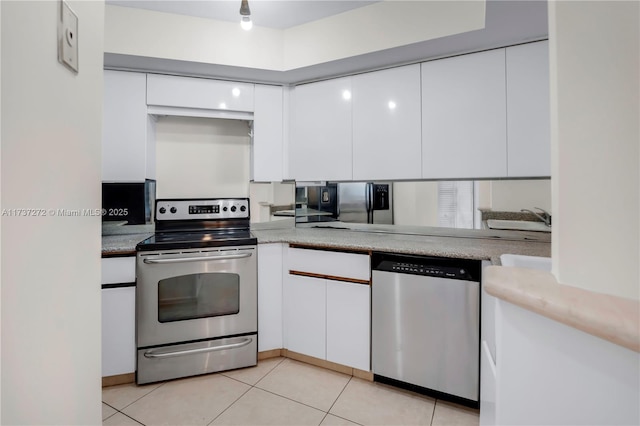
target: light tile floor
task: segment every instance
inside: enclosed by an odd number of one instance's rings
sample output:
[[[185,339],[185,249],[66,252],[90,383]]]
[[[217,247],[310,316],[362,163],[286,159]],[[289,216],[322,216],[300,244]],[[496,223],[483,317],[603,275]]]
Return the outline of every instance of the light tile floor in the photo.
[[[285,358],[274,358],[261,361],[255,367],[140,386],[130,384],[103,388],[103,425],[342,425],[479,425],[479,411],[380,384],[370,382]]]

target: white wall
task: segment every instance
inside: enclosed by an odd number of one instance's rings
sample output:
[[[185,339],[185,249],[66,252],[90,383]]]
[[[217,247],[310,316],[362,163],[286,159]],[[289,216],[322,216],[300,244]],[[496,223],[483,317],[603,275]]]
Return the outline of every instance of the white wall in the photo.
[[[79,74],[75,75],[57,62],[57,26],[59,1],[2,1],[0,5],[2,23],[2,60],[1,196],[3,209],[45,209],[47,217],[2,215],[2,302],[2,355],[1,400],[2,424],[99,424],[101,420],[101,322],[100,285],[101,221],[99,216],[70,217],[52,216],[47,209],[100,209],[104,3],[97,1],[69,1],[79,18]]]
[[[378,51],[474,30],[484,29],[485,23],[485,1],[472,0],[470,1],[383,1],[288,29],[284,31],[284,69],[293,69]]]
[[[438,182],[393,182],[393,191],[394,225],[420,226],[438,226]]]
[[[241,30],[239,23],[234,23],[111,5],[107,5],[105,15],[105,52],[159,58],[274,70],[283,70],[283,46],[281,30],[255,27],[250,31]]]
[[[250,185],[250,210],[252,222],[266,222],[280,218],[282,217],[272,217],[271,212],[271,206],[285,206],[294,205],[295,197],[295,183],[282,183],[278,182],[264,183],[252,183]]]
[[[549,3],[549,23],[552,125],[552,185],[554,220],[554,231],[552,237],[553,271],[560,282],[594,291],[640,300],[639,242],[640,222],[640,150],[639,107],[640,79],[640,3],[636,1],[561,1]]]
[[[2,262],[2,244],[0,243],[0,379],[2,376],[2,341],[1,337],[2,323]],[[2,151],[1,147],[2,136],[1,138],[2,130],[2,89],[1,91],[2,84],[0,84],[0,189],[2,186]],[[0,424],[2,421],[2,393],[1,378],[0,381]],[[0,4],[0,47],[2,43],[2,8]],[[0,53],[0,83],[2,80],[2,56]],[[0,219],[0,242],[2,239],[2,222]],[[0,212],[2,208],[2,198],[0,195]]]
[[[282,71],[316,64],[455,34],[484,28],[485,18],[485,0],[480,0],[460,1],[387,1],[373,4],[314,22],[283,30],[255,26],[251,31],[243,31],[238,23],[221,21],[111,5],[106,6],[105,35],[105,52],[213,64],[246,67]]]
[[[249,197],[250,161],[250,139],[248,135],[249,130],[248,121],[205,118],[177,117],[159,117],[156,126],[156,162],[157,198],[242,197]]]
[[[533,210],[533,207],[538,207],[551,212],[551,184],[550,180],[500,180],[498,181],[490,181],[491,188],[490,193],[491,202],[489,207],[497,211],[511,211],[518,212],[522,209],[528,209]]]

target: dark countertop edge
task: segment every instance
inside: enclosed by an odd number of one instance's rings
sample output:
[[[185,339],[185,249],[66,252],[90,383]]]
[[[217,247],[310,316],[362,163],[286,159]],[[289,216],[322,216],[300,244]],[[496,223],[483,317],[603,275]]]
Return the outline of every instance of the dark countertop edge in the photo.
[[[103,258],[107,258],[124,257],[135,256],[136,254],[135,248],[132,250],[102,250],[102,254],[101,257]]]

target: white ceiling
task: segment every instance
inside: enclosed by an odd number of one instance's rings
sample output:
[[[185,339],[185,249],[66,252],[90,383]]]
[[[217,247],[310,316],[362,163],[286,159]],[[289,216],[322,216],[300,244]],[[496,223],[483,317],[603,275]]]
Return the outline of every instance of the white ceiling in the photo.
[[[279,29],[285,29],[372,4],[378,1],[352,0],[345,1],[329,0],[250,0],[249,4],[253,25]],[[233,22],[239,22],[240,18],[239,11],[242,0],[106,0],[107,4],[151,10]]]

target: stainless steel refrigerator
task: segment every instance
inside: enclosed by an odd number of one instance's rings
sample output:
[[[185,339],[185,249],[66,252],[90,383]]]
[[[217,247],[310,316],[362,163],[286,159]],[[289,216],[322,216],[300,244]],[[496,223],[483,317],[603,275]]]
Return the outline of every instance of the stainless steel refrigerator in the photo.
[[[393,224],[393,213],[392,184],[385,182],[358,182],[356,183],[338,183],[338,220],[345,222],[379,224]]]

